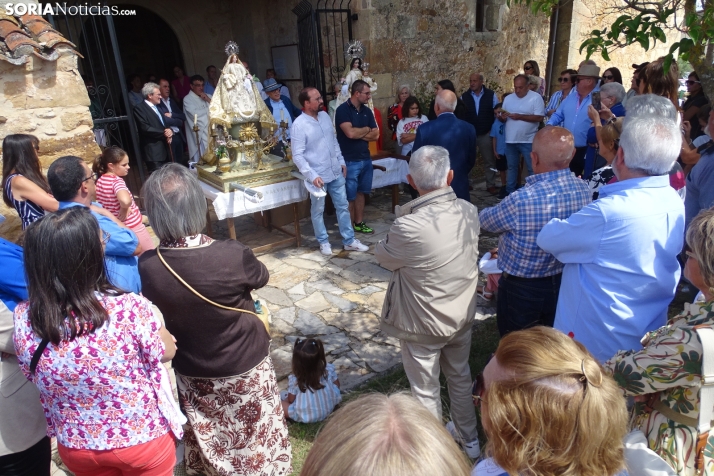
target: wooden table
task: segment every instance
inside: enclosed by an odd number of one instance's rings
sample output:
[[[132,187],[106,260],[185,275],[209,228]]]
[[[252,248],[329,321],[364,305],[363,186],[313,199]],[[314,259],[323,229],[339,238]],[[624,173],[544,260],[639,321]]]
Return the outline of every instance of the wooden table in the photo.
[[[226,219],[230,239],[237,239],[234,220],[235,217],[263,211],[262,225],[270,231],[275,229],[289,236],[289,238],[253,248],[254,253],[264,252],[280,246],[294,243],[296,247],[300,246],[301,239],[298,209],[298,203],[307,199],[308,193],[300,180],[291,180],[255,188],[255,190],[264,194],[264,200],[260,203],[253,203],[247,200],[242,192],[235,192],[225,193],[206,183],[200,182],[204,195],[208,202],[212,204],[219,220]],[[271,219],[271,210],[287,204],[292,204],[294,223],[294,230],[273,225]],[[207,209],[207,235],[212,235],[209,211]]]

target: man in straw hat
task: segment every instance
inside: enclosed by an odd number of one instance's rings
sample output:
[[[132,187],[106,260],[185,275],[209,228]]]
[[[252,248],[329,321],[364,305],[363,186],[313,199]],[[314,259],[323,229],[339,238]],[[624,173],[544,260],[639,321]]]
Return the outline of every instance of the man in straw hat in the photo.
[[[585,157],[587,149],[587,132],[591,125],[591,121],[588,116],[588,106],[592,104],[592,94],[599,91],[598,83],[600,78],[600,67],[594,64],[582,63],[578,71],[576,87],[573,92],[567,96],[553,114],[547,124],[555,126],[561,126],[567,129],[573,134],[576,150],[575,155],[570,163],[570,170],[577,175],[582,175],[584,167]]]

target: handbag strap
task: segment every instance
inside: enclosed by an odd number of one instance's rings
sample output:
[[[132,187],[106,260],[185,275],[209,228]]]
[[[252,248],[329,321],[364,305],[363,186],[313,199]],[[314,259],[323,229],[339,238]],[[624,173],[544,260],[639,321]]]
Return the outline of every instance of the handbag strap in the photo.
[[[42,339],[39,345],[33,354],[30,364],[30,374],[34,375],[36,368],[43,353],[49,343],[49,339]]]
[[[156,249],[157,255],[162,263],[171,274],[175,277],[188,289],[194,294],[198,297],[212,305],[224,309],[229,310],[236,311],[240,313],[246,313],[251,314],[259,318],[261,317],[256,313],[248,310],[226,306],[222,305],[211,300],[207,298],[201,294],[192,287],[175,272],[167,263],[164,259],[158,247]]]

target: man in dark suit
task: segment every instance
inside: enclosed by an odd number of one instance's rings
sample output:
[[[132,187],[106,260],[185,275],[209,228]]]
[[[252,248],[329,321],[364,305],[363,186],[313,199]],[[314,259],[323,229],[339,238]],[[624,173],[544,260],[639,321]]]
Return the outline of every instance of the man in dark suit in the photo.
[[[457,102],[456,94],[449,90],[442,90],[437,94],[434,107],[437,119],[421,125],[417,130],[412,153],[416,152],[421,147],[427,145],[441,146],[448,150],[451,168],[455,174],[451,186],[457,197],[470,202],[469,181],[468,176],[475,164],[476,154],[476,133],[474,127],[467,122],[456,118],[454,112]]]
[[[142,152],[142,157],[150,172],[155,170],[171,160],[169,148],[173,135],[173,131],[164,121],[164,117],[156,107],[161,101],[160,87],[155,83],[146,83],[141,90],[145,100],[135,106],[133,112],[136,121]]]
[[[487,191],[493,195],[497,195],[499,191],[495,184],[496,172],[496,159],[494,155],[492,139],[490,133],[495,119],[494,108],[499,102],[495,93],[484,86],[484,78],[482,73],[473,73],[470,77],[470,88],[460,96],[466,108],[466,116],[464,120],[472,124],[476,131],[476,143],[483,161]]]
[[[174,161],[184,166],[188,166],[188,160],[184,156],[184,146],[185,140],[183,135],[185,116],[183,111],[173,98],[170,97],[171,90],[169,81],[165,79],[160,79],[159,84],[161,99],[157,107],[164,117],[164,123],[171,128],[173,134],[171,142],[171,149]]]

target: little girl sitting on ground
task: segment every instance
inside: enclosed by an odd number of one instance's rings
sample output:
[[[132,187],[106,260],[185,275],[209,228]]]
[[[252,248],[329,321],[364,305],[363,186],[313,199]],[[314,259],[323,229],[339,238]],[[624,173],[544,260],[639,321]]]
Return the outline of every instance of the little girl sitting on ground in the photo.
[[[308,339],[298,339],[295,343],[293,352],[292,365],[293,373],[288,376],[288,390],[283,393],[282,404],[286,417],[292,420],[303,423],[310,423],[324,420],[341,400],[340,385],[334,366],[326,362],[323,344],[320,339],[310,338]]]
[[[128,175],[129,168],[129,158],[125,151],[117,147],[109,147],[99,156],[95,159],[92,169],[98,177],[96,181],[96,196],[99,203],[132,230],[137,236],[144,252],[155,248],[153,241],[142,221],[142,216],[123,178]]]

